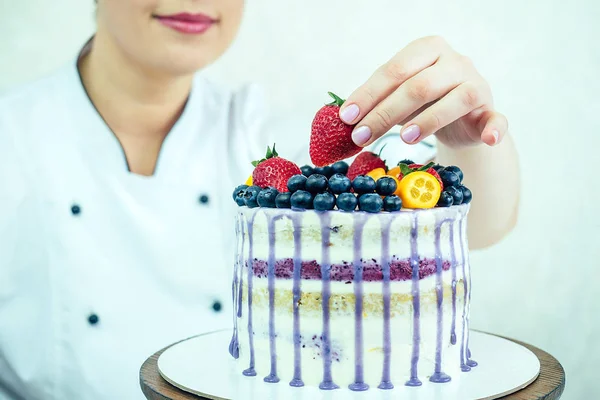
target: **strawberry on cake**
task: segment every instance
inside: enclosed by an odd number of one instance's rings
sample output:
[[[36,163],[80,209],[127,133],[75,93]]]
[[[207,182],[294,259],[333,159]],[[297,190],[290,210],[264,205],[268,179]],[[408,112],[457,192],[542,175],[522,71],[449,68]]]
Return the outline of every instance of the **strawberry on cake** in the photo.
[[[351,129],[336,117],[343,100],[334,95],[335,101],[319,111],[313,124],[310,154],[315,166],[298,167],[269,147],[265,159],[257,162],[251,180],[235,189],[233,197],[239,207],[236,221],[237,249],[233,280],[234,330],[229,350],[244,375],[258,377],[269,383],[284,381],[293,386],[308,385],[330,390],[344,386],[358,392],[372,388],[391,389],[396,385],[420,386],[424,379],[437,383],[448,382],[476,365],[469,352],[470,273],[466,232],[467,216],[472,194],[462,183],[462,171],[457,166],[420,165],[404,159],[391,169],[377,154],[362,152],[350,166],[340,159],[356,155],[362,149],[351,145]]]

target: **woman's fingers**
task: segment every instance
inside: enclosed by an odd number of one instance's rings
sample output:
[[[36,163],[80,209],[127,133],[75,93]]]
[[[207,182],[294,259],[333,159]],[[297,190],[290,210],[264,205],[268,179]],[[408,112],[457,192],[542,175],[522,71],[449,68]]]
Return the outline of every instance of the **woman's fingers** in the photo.
[[[403,127],[400,134],[403,140],[407,143],[415,143],[427,137],[455,121],[486,104],[490,104],[491,94],[484,80],[478,81],[468,81],[463,83],[450,92],[440,100],[433,104],[405,125]]]
[[[405,120],[428,103],[434,102],[447,94],[469,78],[470,71],[457,69],[449,74],[448,67],[454,64],[439,62],[410,78],[386,98],[376,105],[374,109],[363,118],[355,129],[353,139],[356,144],[362,146],[367,146],[387,132],[394,126]]]
[[[360,120],[366,115],[380,102],[387,97],[402,84],[416,74],[436,63],[442,53],[449,47],[443,39],[438,37],[427,37],[414,41],[408,45],[385,64],[376,70],[374,74],[362,85],[350,95],[340,110],[340,117],[346,124],[353,124]]]
[[[502,114],[491,110],[484,112],[481,118],[480,126],[482,126],[481,131],[481,140],[490,146],[493,146],[500,143],[508,131],[508,119]]]

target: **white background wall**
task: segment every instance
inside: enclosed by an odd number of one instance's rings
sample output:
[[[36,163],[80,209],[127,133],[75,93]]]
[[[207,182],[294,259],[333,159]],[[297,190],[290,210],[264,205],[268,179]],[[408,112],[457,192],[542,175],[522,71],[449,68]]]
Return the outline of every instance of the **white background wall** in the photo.
[[[522,211],[518,227],[512,235],[494,248],[472,254],[474,281],[472,320],[475,328],[525,340],[550,352],[562,362],[567,372],[566,399],[598,398],[600,389],[597,377],[600,360],[600,301],[596,293],[600,290],[600,219],[596,208],[600,200],[599,154],[600,142],[600,81],[597,76],[600,69],[600,6],[594,1],[521,0],[487,1],[476,0],[432,1],[384,0],[308,0],[304,1],[248,0],[247,15],[239,38],[229,53],[209,70],[214,77],[233,86],[256,80],[267,87],[274,112],[310,123],[311,114],[322,104],[329,89],[346,96],[374,70],[408,42],[423,35],[442,34],[458,49],[472,58],[493,87],[498,108],[508,115],[520,151],[523,176]],[[0,0],[0,90],[33,78],[71,59],[93,29],[93,0]]]

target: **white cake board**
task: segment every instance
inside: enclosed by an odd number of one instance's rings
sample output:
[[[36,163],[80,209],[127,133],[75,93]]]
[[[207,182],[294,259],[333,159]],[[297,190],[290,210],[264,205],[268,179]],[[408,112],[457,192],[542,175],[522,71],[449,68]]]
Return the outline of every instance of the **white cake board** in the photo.
[[[395,382],[395,388],[391,390],[381,390],[375,387],[363,392],[353,392],[346,388],[342,388],[332,391],[323,391],[313,387],[296,388],[283,381],[276,384],[262,382],[262,377],[245,377],[234,365],[234,361],[227,351],[231,335],[231,331],[219,331],[189,339],[172,346],[162,353],[158,360],[158,370],[166,381],[183,390],[209,399],[244,400],[343,400],[354,399],[359,400],[408,399],[412,400],[451,399],[467,400],[472,399],[494,399],[517,391],[525,387],[536,379],[539,373],[540,366],[538,358],[529,350],[518,344],[499,337],[479,332],[471,332],[470,339],[472,354],[479,364],[469,372],[461,374],[460,378],[444,384],[436,384],[424,379],[421,387],[407,387],[401,382]]]

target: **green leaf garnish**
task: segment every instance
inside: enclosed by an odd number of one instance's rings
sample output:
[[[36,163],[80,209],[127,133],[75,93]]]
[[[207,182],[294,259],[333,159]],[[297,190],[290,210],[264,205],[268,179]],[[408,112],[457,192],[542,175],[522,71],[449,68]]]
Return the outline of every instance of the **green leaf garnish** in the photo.
[[[256,167],[261,163],[267,160],[267,159],[274,158],[279,156],[275,148],[275,142],[274,144],[272,150],[270,146],[267,147],[267,150],[265,158],[251,162],[251,164],[255,167]]]
[[[413,171],[407,164],[401,163],[399,164],[400,170],[403,176],[405,176],[413,172]]]
[[[426,171],[434,165],[436,164],[433,162],[431,162],[417,169],[417,171]]]

